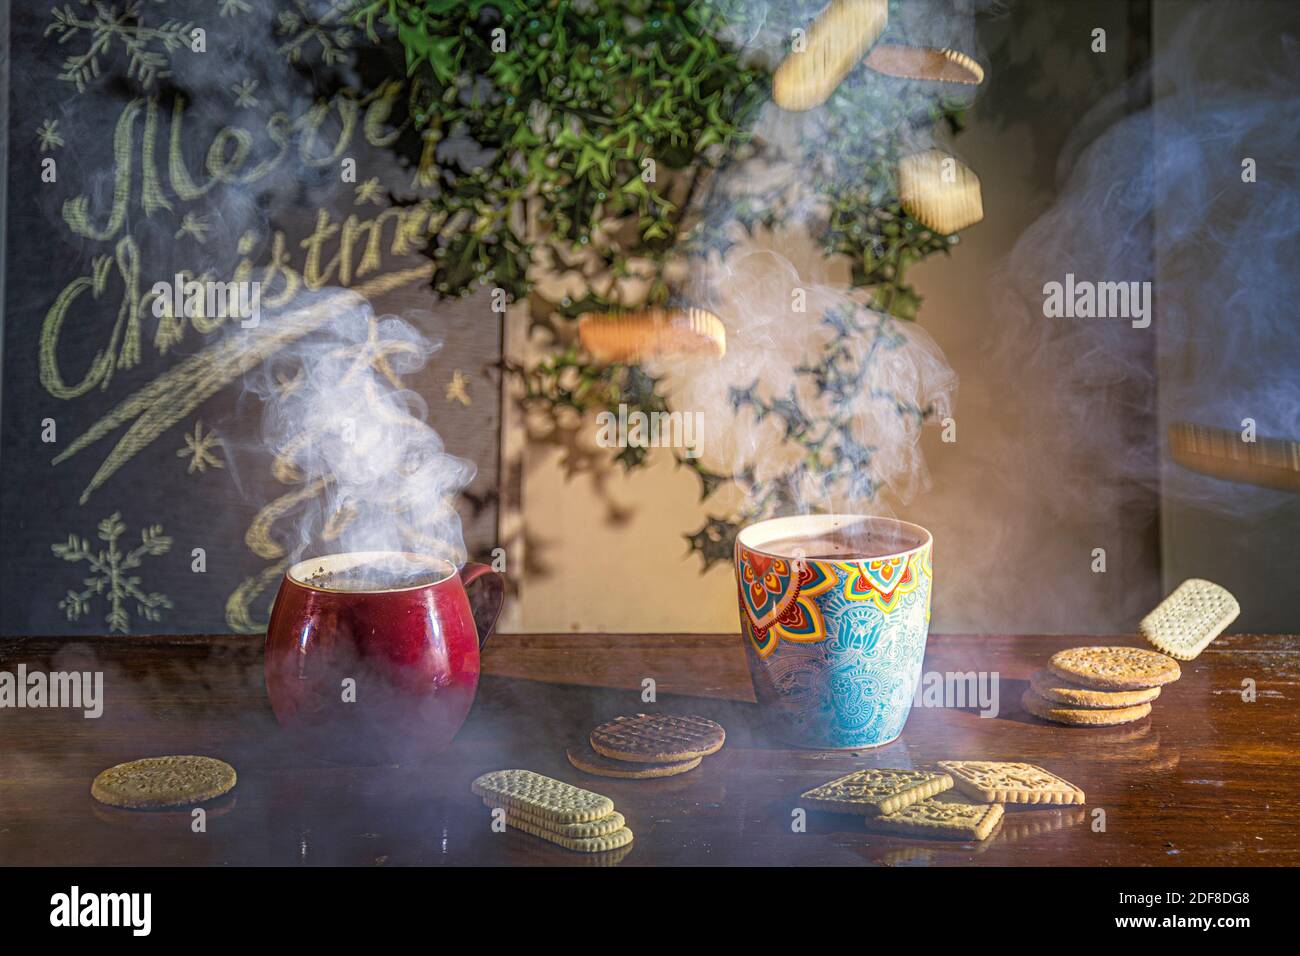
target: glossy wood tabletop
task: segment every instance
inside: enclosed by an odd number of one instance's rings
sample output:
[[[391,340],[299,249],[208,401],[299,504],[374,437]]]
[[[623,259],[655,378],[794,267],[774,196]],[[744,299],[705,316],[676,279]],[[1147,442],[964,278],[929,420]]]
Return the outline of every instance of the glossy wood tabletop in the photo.
[[[1149,718],[1113,729],[1078,729],[1046,724],[1024,713],[1019,702],[1028,678],[1058,649],[1079,644],[1138,643],[1126,637],[931,636],[926,673],[997,673],[998,713],[982,717],[977,701],[962,707],[915,707],[900,741],[874,751],[847,753],[787,749],[769,742],[761,728],[739,636],[498,635],[488,644],[477,702],[451,750],[426,766],[334,766],[294,751],[279,731],[263,692],[261,640],[249,638],[0,639],[0,669],[103,670],[107,704],[99,720],[68,710],[0,709],[0,864],[395,865],[413,864],[684,865],[1300,865],[1300,637],[1237,635],[1221,638],[1164,691]],[[854,817],[808,812],[805,833],[795,827],[800,792],[857,768],[923,767],[945,758],[1025,760],[1041,764],[1086,789],[1087,807],[1009,810],[998,832],[982,844],[874,836]],[[531,768],[612,797],[636,836],[632,847],[594,857],[572,853],[518,832],[493,833],[489,813],[468,788],[475,775],[501,768]],[[707,715],[727,728],[726,746],[689,774],[661,780],[614,780],[587,776],[568,765],[563,751],[603,718],[650,710]],[[189,812],[124,811],[101,806],[88,793],[95,773],[122,760],[169,753],[199,753],[225,758],[239,770],[235,791],[208,805],[207,833],[193,833]],[[656,681],[657,703],[640,701],[645,677]]]

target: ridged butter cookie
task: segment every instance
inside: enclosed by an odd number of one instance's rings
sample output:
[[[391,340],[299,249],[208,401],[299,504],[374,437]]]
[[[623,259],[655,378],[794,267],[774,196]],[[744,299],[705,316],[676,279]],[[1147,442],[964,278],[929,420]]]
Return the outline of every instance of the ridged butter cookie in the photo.
[[[471,786],[472,792],[509,809],[519,810],[557,824],[585,823],[602,819],[614,812],[614,803],[607,797],[528,770],[511,769],[487,773],[475,779]]]
[[[1066,780],[1036,765],[1019,762],[960,760],[939,761],[939,766],[953,777],[957,789],[966,794],[988,802],[1035,804],[1082,804],[1086,801],[1084,791]]]
[[[911,217],[936,233],[947,235],[979,222],[983,218],[982,195],[980,180],[976,173],[956,158],[936,149],[932,149],[908,155],[899,160],[897,172],[898,193],[901,205]]]
[[[484,798],[483,803],[488,808],[505,810],[507,824],[517,820],[548,830],[558,836],[574,839],[584,839],[605,836],[625,827],[626,821],[622,814],[616,811],[606,817],[590,822],[567,824],[555,823],[535,814],[502,806],[490,799]]]
[[[999,803],[972,803],[967,799],[947,793],[912,804],[894,813],[866,818],[865,823],[868,830],[891,834],[948,839],[983,841],[990,836],[1004,816],[1004,807]]]
[[[603,362],[636,363],[667,356],[702,355],[721,359],[726,350],[726,332],[722,321],[711,312],[698,308],[648,308],[640,310],[616,313],[593,313],[582,316],[578,324],[579,339],[584,348],[595,358]]]
[[[1222,587],[1207,580],[1193,578],[1186,580],[1140,622],[1139,631],[1147,641],[1159,650],[1179,660],[1189,661],[1194,659],[1239,616],[1240,606],[1232,594]]]
[[[613,850],[626,846],[633,841],[633,833],[625,827],[606,835],[587,838],[572,838],[559,835],[548,829],[537,826],[519,817],[511,818],[507,813],[507,823],[510,827],[532,835],[572,851],[588,853],[595,853]]]
[[[782,109],[793,111],[808,110],[825,102],[851,70],[855,68],[885,28],[888,18],[888,0],[834,0],[811,25],[802,44],[787,54],[773,75],[773,100]]]
[[[816,810],[865,815],[881,815],[893,813],[952,788],[954,779],[946,773],[905,769],[873,768],[851,773],[804,792],[800,797]]]

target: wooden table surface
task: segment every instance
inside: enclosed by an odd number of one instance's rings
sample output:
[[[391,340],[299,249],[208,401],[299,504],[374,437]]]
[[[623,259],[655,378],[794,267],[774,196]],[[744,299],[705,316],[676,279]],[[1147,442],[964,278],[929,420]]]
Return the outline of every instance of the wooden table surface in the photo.
[[[739,636],[498,635],[489,642],[476,706],[450,751],[426,766],[343,767],[320,763],[286,745],[264,696],[260,639],[246,638],[0,639],[0,668],[103,669],[107,707],[97,721],[67,710],[0,710],[0,864],[394,865],[415,864],[690,865],[1298,865],[1300,860],[1300,637],[1243,635],[1221,638],[1164,691],[1147,720],[1114,729],[1077,729],[1045,724],[1023,713],[1019,701],[1028,678],[1054,650],[1078,644],[1137,643],[1127,637],[931,636],[926,672],[998,672],[1000,714],[981,718],[977,708],[914,708],[900,741],[875,751],[844,753],[790,750],[768,742],[760,726]],[[873,766],[923,767],[945,757],[1024,760],[1042,764],[1086,789],[1086,808],[1010,810],[999,831],[982,845],[869,835],[856,817],[808,813],[806,832],[791,831],[801,791],[854,769]],[[469,782],[485,770],[528,767],[610,795],[637,837],[631,848],[598,857],[577,855],[517,832],[496,833]],[[590,777],[568,766],[563,749],[604,718],[653,709],[708,715],[727,728],[727,746],[692,773],[664,780],[626,781]],[[229,760],[240,772],[237,790],[208,806],[207,833],[192,833],[189,812],[132,812],[102,807],[88,793],[96,772],[121,760],[167,753],[203,753]],[[657,681],[657,704],[641,703],[642,679]],[[1242,700],[1243,681],[1254,681],[1255,702]]]

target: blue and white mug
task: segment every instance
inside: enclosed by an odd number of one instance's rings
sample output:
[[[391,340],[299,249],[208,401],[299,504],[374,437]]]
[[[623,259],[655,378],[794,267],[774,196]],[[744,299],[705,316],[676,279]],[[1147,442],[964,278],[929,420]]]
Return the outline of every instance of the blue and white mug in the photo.
[[[902,733],[921,674],[930,615],[932,535],[921,526],[888,518],[851,515],[806,515],[769,519],[744,528],[736,539],[735,564],[742,627],[757,701],[779,737],[799,747],[861,749],[890,743]]]

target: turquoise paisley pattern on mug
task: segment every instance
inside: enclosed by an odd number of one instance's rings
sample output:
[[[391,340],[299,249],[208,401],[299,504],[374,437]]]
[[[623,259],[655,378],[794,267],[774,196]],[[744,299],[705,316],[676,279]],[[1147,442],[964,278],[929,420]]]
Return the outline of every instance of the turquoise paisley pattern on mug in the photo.
[[[742,622],[750,665],[760,702],[778,710],[787,736],[805,745],[847,748],[876,746],[891,741],[902,732],[921,672],[929,620],[931,589],[930,543],[905,555],[875,560],[782,562],[737,544],[736,565]],[[771,566],[774,559],[787,573],[771,576]],[[814,627],[787,627],[788,623],[816,622]],[[773,588],[761,588],[765,579]]]

